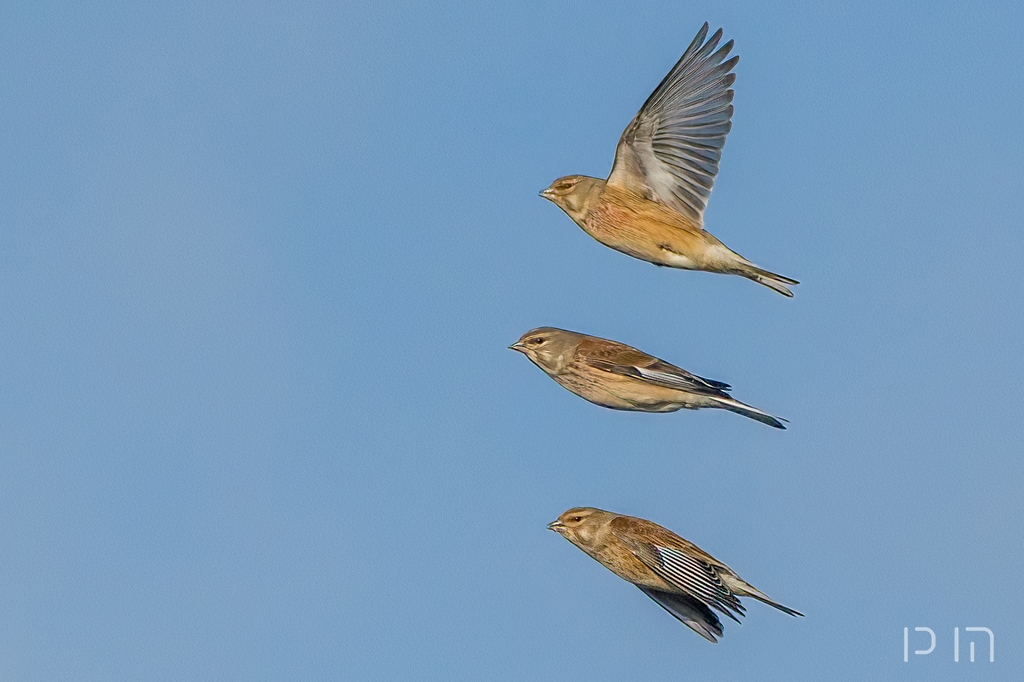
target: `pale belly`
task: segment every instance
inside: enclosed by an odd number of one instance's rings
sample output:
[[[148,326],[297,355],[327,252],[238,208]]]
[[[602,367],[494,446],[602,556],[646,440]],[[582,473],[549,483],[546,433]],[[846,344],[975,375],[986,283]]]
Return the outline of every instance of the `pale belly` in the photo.
[[[685,408],[692,409],[707,406],[703,396],[656,386],[620,377],[610,377],[603,381],[597,382],[574,373],[568,373],[553,377],[562,387],[595,404],[612,409],[661,413],[672,412]]]
[[[618,207],[602,204],[595,209],[580,226],[592,237],[606,246],[636,258],[658,265],[686,270],[727,271],[737,256],[713,236],[698,228],[689,227],[678,221],[661,220],[651,216],[641,216]]]
[[[662,260],[663,264],[671,267],[692,270],[701,268],[697,263],[686,256],[665,250],[661,250]]]

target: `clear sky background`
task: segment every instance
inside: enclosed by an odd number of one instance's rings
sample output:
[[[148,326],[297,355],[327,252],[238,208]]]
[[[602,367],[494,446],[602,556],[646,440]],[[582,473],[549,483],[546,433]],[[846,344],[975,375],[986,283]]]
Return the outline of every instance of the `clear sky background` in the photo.
[[[1021,572],[1024,556],[1024,207],[1024,63],[1021,3],[774,2],[754,3],[167,3],[5,4],[0,14],[0,678],[7,680],[588,680],[663,679],[1008,680],[1024,667]],[[740,278],[659,269],[599,246],[536,192],[564,173],[607,174],[619,133],[707,19],[737,42],[736,115],[706,219],[712,233],[759,264],[803,281],[791,301]],[[808,614],[797,620],[757,603],[712,646],[544,526],[566,508],[586,504],[653,519],[698,543],[776,599]],[[540,324],[616,338],[734,387],[736,397],[792,420],[785,433],[725,412],[634,414],[599,409],[565,392],[507,345]],[[952,663],[953,627],[993,628],[997,661]],[[903,663],[903,627],[934,628],[937,651]]]

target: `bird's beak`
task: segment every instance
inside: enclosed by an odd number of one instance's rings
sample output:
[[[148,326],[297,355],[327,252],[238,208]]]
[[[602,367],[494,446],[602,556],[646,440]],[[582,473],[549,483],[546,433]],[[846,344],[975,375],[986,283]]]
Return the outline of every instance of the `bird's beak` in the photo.
[[[550,187],[539,192],[539,196],[549,200],[553,201],[554,193]]]
[[[552,531],[561,533],[565,529],[565,525],[561,522],[556,520],[552,522],[547,525],[547,529]]]
[[[520,352],[525,352],[525,347],[521,342],[516,342],[508,347],[509,349]]]

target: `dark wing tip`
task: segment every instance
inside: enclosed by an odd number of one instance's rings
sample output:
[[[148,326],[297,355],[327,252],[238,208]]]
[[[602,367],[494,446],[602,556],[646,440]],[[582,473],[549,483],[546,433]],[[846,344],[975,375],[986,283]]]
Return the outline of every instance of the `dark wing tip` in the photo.
[[[716,380],[703,377],[698,377],[700,380],[710,387],[723,391],[728,392],[733,388],[728,383]]]
[[[691,42],[684,54],[684,56],[688,55],[699,49],[704,43],[705,38],[709,29],[709,24],[706,20],[703,25]]]
[[[717,638],[723,637],[724,631],[721,621],[708,606],[696,598],[680,594],[665,592],[637,585],[638,588],[674,617],[710,642],[717,643]]]

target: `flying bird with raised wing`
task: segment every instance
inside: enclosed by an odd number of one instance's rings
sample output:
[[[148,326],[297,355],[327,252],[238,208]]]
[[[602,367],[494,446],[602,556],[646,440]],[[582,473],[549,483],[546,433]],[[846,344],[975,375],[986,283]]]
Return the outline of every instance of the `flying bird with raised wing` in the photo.
[[[734,72],[738,56],[727,58],[733,46],[732,39],[718,48],[723,34],[721,28],[705,42],[709,26],[706,22],[683,55],[654,91],[624,131],[617,146],[613,168],[607,180],[583,175],[562,176],[539,194],[565,211],[587,234],[608,247],[659,266],[743,276],[791,298],[790,286],[799,282],[759,267],[730,249],[704,229],[704,213],[717,173],[726,137],[731,128]]]

